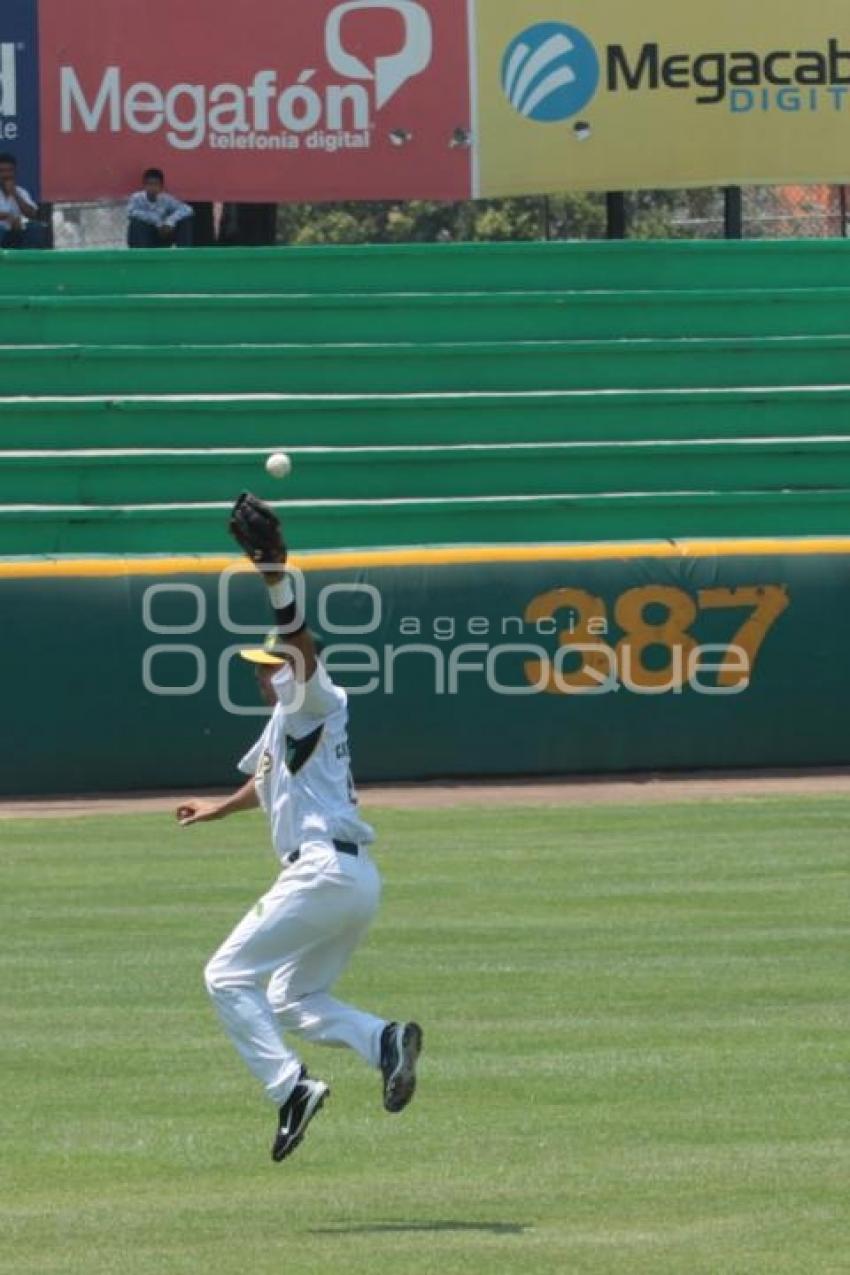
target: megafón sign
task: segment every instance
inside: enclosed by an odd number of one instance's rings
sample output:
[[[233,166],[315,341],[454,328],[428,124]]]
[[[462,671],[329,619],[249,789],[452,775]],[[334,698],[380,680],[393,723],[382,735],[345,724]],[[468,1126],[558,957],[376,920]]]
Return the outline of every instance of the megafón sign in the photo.
[[[376,197],[384,183],[387,197],[436,193],[456,199],[468,191],[468,159],[452,156],[450,142],[457,130],[468,128],[470,114],[465,14],[454,0],[364,0],[272,6],[252,0],[237,7],[208,4],[203,23],[175,21],[173,4],[158,0],[131,9],[120,0],[86,0],[82,30],[75,19],[80,9],[61,0],[42,0],[42,31],[63,53],[46,93],[45,144],[54,196],[79,197],[96,183],[104,190],[103,156],[108,155],[108,186],[124,193],[148,163],[157,163],[177,177],[184,197],[267,198],[273,186],[281,197],[321,198]]]
[[[38,150],[39,118],[37,29],[35,0],[3,0],[0,4],[0,151],[11,151],[17,159],[20,184],[36,195],[39,188],[39,159]]]

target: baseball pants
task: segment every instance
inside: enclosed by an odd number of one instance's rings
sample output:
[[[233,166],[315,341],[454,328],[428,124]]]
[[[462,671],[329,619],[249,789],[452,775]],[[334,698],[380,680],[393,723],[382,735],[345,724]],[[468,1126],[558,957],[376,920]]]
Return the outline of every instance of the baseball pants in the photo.
[[[329,993],[365,933],[377,909],[381,890],[378,870],[363,847],[356,856],[341,854],[325,843],[305,844],[296,863],[285,867],[274,884],[232,932],[205,967],[205,984],[227,1032],[252,1073],[263,1083],[268,1098],[281,1107],[299,1079],[301,1063],[281,1034],[291,1032],[313,1042],[355,1049],[371,1067],[380,1066],[380,1037],[386,1021],[333,998]]]

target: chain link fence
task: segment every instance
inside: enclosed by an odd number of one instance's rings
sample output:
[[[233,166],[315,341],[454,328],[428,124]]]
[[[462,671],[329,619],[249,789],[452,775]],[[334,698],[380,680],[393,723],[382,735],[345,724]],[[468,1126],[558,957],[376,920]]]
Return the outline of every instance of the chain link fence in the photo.
[[[384,242],[521,239],[602,239],[610,233],[610,213],[605,195],[571,195],[459,205],[419,204],[278,206],[277,243]],[[742,191],[742,230],[744,238],[809,238],[846,237],[850,231],[848,187],[830,185],[747,187]],[[655,239],[719,239],[727,234],[725,192],[720,189],[632,192],[622,198],[622,229],[628,238]],[[63,250],[125,247],[127,218],[123,201],[55,204],[52,215],[55,247]],[[222,205],[215,205],[214,225],[221,223]]]
[[[843,186],[813,185],[809,186],[758,187],[748,188],[743,191],[745,236],[755,238],[801,238],[848,237],[848,188]]]
[[[126,203],[93,203],[54,204],[52,216],[54,247],[61,250],[92,248],[110,248],[126,246]]]

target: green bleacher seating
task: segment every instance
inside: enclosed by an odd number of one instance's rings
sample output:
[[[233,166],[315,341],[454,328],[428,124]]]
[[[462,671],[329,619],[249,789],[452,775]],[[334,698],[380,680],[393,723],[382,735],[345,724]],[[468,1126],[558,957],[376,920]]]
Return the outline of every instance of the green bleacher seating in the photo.
[[[176,394],[273,392],[353,394],[586,389],[734,387],[836,383],[850,373],[850,334],[818,337],[587,341],[542,341],[490,343],[329,345],[121,346],[0,346],[0,382],[9,394],[26,394],[36,385],[43,394]]]
[[[92,251],[68,253],[9,253],[0,259],[0,294],[21,297],[58,295],[117,296],[128,294],[350,293],[611,290],[775,289],[850,286],[850,257],[844,240],[815,241],[702,242],[670,241],[343,246],[286,249],[197,249],[189,251]]]
[[[16,298],[0,295],[0,331],[14,331],[17,344],[144,345],[154,346],[305,343],[415,343],[646,338],[825,335],[843,331],[850,300],[850,287],[746,290],[525,291],[398,294],[254,294],[203,296],[81,296]]]
[[[827,242],[531,244],[164,252],[0,254],[0,554],[225,552],[227,502],[245,485],[283,504],[293,540],[304,548],[505,541],[522,542],[731,535],[807,535],[845,532],[850,467],[850,244]],[[266,452],[294,449],[295,474],[285,485],[272,482],[261,467]]]
[[[5,449],[27,449],[156,447],[161,448],[320,446],[535,442],[761,437],[850,436],[850,387],[633,391],[568,391],[560,392],[373,395],[273,395],[44,397],[8,399],[2,404],[2,438]]]

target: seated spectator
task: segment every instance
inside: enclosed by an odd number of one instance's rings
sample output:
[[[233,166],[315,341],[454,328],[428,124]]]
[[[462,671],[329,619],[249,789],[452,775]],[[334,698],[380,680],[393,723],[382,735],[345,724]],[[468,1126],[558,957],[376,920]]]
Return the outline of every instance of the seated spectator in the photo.
[[[131,196],[127,207],[128,225],[128,247],[133,248],[160,248],[173,246],[186,247],[192,244],[192,208],[164,191],[164,174],[160,169],[150,168],[143,175],[144,188]]]
[[[38,215],[38,207],[28,192],[17,184],[16,160],[12,154],[0,152],[0,249],[19,248],[45,248],[47,244],[47,227],[35,220]]]

